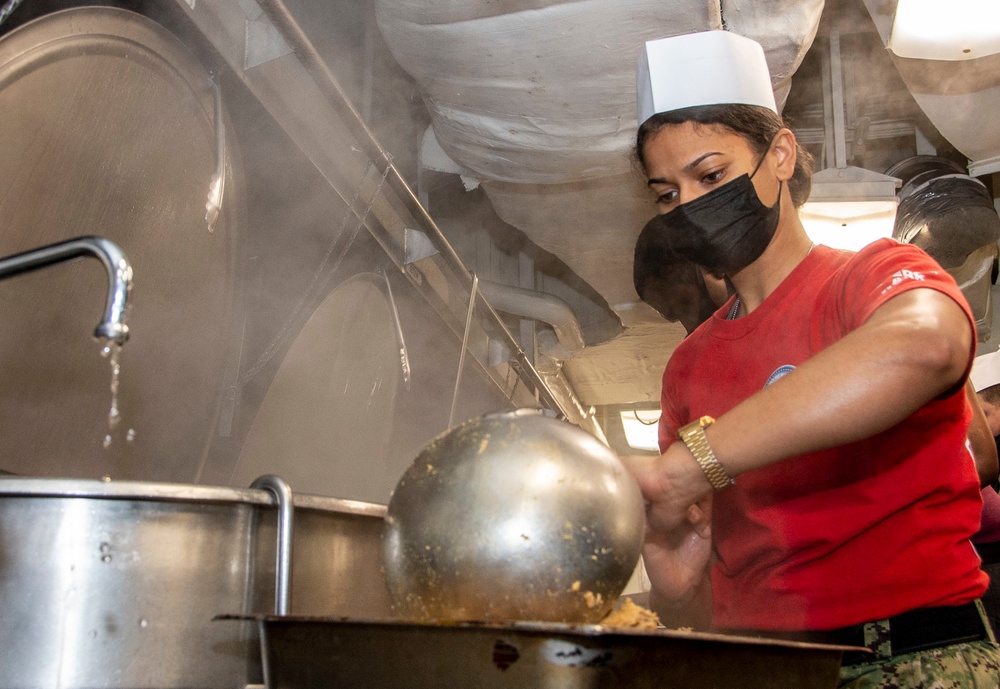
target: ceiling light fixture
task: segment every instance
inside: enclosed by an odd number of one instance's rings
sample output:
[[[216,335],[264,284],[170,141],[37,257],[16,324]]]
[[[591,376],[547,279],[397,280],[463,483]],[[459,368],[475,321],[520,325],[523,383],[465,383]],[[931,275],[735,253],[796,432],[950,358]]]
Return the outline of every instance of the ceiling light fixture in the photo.
[[[620,416],[623,429],[627,442],[632,449],[651,451],[658,451],[658,422],[660,415],[660,410],[621,410]]]
[[[888,47],[898,57],[949,61],[966,60],[1000,53],[1000,3],[994,0],[899,0],[894,15]]]
[[[856,251],[879,238],[891,237],[897,205],[896,190],[902,182],[897,178],[846,164],[847,155],[845,138],[843,78],[841,68],[840,39],[838,30],[832,29],[830,33],[830,52],[828,65],[824,64],[824,91],[832,95],[829,100],[823,99],[828,143],[832,143],[835,166],[813,174],[811,195],[798,213],[807,234],[814,243]],[[831,130],[833,141],[829,142]]]
[[[799,211],[800,219],[813,242],[833,247],[855,251],[880,238],[891,236],[897,207],[896,188],[901,180],[853,166],[826,169],[814,175],[812,191],[808,200]]]

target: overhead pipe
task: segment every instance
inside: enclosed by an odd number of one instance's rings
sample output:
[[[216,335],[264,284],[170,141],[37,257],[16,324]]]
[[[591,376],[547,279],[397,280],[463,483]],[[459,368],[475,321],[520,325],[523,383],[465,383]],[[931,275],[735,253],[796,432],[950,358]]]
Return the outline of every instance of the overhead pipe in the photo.
[[[579,399],[562,371],[562,359],[566,359],[583,350],[585,344],[580,325],[571,307],[560,298],[550,294],[504,284],[480,280],[477,285],[480,292],[494,309],[524,318],[534,319],[552,325],[558,345],[548,342],[543,333],[539,334],[538,342],[539,354],[536,358],[536,371],[548,388],[554,392],[563,403],[561,407],[567,419],[592,434],[602,442],[608,444],[607,439],[596,417],[594,407],[586,407]]]
[[[552,326],[562,351],[557,353],[565,355],[556,358],[569,358],[584,349],[585,344],[581,328],[575,314],[570,306],[560,298],[546,293],[488,281],[479,281],[479,290],[490,304],[499,311],[544,322]]]

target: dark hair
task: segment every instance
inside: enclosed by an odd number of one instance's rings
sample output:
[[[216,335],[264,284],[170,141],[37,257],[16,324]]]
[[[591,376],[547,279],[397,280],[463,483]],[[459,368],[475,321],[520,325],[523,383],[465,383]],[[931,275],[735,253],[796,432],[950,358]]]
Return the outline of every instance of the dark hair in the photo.
[[[635,156],[645,170],[644,146],[648,138],[667,127],[690,121],[705,125],[720,125],[743,137],[755,153],[761,156],[765,154],[778,131],[787,126],[783,119],[772,110],[759,106],[739,104],[721,104],[689,107],[655,115],[645,121],[639,128],[636,141]],[[788,184],[793,204],[797,209],[806,201],[810,193],[814,163],[812,155],[796,142],[797,159],[794,173]]]
[[[1000,384],[996,384],[979,391],[978,395],[982,396],[985,401],[993,405],[1000,405]]]

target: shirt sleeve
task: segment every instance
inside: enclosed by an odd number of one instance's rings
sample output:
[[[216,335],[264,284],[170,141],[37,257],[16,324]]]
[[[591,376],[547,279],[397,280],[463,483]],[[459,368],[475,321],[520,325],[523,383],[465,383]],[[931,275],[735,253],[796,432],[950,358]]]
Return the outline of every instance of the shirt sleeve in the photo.
[[[842,270],[842,282],[839,307],[849,331],[859,327],[879,308],[894,297],[913,289],[933,289],[946,295],[958,304],[966,314],[975,333],[975,321],[968,303],[954,279],[932,258],[918,247],[884,238],[862,249]]]
[[[677,411],[670,402],[674,396],[669,393],[668,378],[669,364],[663,375],[661,387],[661,413],[658,425],[658,444],[661,455],[676,439],[676,431],[681,425],[677,418]]]
[[[838,309],[841,321],[848,332],[860,326],[880,307],[894,297],[914,289],[932,289],[946,295],[961,307],[967,318],[972,335],[969,356],[965,374],[967,377],[977,350],[976,325],[972,310],[953,277],[922,249],[910,244],[903,244],[891,239],[882,239],[867,246],[848,262],[841,274],[842,283],[840,288]]]

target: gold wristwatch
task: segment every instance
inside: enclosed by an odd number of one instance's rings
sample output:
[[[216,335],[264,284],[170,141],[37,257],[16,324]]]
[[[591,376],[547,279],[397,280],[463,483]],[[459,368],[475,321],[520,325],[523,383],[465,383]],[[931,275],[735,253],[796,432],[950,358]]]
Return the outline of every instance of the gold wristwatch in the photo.
[[[711,416],[703,416],[698,419],[681,427],[677,433],[677,437],[685,444],[703,471],[713,488],[717,490],[736,483],[719,462],[709,444],[704,429],[716,421]]]

